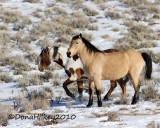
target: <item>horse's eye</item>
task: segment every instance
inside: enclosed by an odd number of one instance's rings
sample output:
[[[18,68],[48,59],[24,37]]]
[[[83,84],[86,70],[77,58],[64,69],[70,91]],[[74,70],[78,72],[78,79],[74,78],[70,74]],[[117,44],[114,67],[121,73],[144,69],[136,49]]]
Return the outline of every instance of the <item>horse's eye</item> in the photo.
[[[78,44],[78,42],[75,43]]]

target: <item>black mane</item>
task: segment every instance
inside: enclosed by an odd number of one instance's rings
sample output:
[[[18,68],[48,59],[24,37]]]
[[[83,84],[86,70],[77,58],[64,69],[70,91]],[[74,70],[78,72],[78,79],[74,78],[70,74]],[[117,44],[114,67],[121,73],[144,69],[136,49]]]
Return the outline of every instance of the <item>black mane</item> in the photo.
[[[101,51],[98,49],[87,40],[85,38],[81,37],[83,42],[87,48],[87,49],[89,52],[90,53],[95,52],[93,53],[100,52],[104,52],[102,51]],[[71,39],[74,40],[75,40],[79,38],[79,35],[75,36]]]

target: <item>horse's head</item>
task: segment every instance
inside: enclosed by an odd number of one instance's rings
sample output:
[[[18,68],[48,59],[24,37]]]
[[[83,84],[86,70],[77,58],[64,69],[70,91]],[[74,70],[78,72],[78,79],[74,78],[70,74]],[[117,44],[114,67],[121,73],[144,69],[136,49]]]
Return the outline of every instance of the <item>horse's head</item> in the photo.
[[[42,71],[48,67],[51,63],[49,56],[49,49],[47,46],[44,50],[43,48],[39,56],[40,60],[39,61],[39,70]]]
[[[62,54],[66,53],[65,50],[65,48],[56,46],[51,46],[53,47],[47,47],[41,51],[40,55],[39,56],[40,60],[39,65],[39,70],[42,71],[48,67],[51,63],[52,61],[56,62],[60,65],[63,66],[63,57],[61,56],[65,56]]]
[[[82,35],[80,32],[80,34],[73,37],[71,41],[71,44],[67,52],[67,57],[69,57],[70,58],[79,53],[79,49],[81,48],[82,42]]]

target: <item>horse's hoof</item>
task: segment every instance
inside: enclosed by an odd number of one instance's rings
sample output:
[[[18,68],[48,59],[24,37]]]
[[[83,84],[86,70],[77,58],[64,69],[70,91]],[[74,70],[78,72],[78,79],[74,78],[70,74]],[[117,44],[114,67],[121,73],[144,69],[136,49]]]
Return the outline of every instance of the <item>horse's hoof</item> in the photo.
[[[88,108],[92,106],[94,104],[89,104],[85,106],[88,107]]]
[[[97,106],[102,107],[102,102],[101,102],[97,104],[99,105]]]
[[[138,101],[137,100],[133,100],[131,104],[133,105],[137,103]]]

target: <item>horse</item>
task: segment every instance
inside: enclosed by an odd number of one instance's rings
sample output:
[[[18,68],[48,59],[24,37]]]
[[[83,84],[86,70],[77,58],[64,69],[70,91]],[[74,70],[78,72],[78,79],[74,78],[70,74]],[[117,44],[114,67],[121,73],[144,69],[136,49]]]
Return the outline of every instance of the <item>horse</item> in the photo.
[[[150,56],[146,53],[140,53],[131,49],[123,51],[110,53],[106,53],[98,49],[82,36],[81,32],[80,34],[73,37],[70,45],[67,52],[67,55],[69,58],[77,54],[78,54],[84,67],[84,71],[87,76],[89,80],[89,101],[87,105],[87,107],[91,107],[93,103],[93,91],[94,85],[95,83],[95,87],[98,101],[98,106],[100,107],[102,106],[101,95],[101,85],[100,81],[103,80],[116,80],[122,78],[127,75],[129,78],[133,86],[135,91],[133,99],[131,104],[135,104],[138,102],[139,98],[139,83],[138,85],[139,79],[140,73],[141,73],[145,63],[146,63],[146,71],[145,76],[146,80],[151,78],[152,68],[152,60]]]
[[[72,58],[68,58],[66,54],[67,52],[67,48],[60,46],[54,46],[50,47],[46,47],[44,50],[43,48],[39,56],[39,65],[38,67],[40,71],[44,71],[51,63],[51,62],[55,62],[64,68],[66,75],[67,73],[68,79],[63,83],[63,87],[67,95],[74,99],[75,99],[75,97],[69,90],[67,86],[72,83],[75,82],[77,82],[78,88],[79,98],[80,102],[82,100],[83,86],[83,79],[87,78],[86,77],[86,75],[84,73],[84,68],[78,55],[74,55]],[[120,79],[117,81],[112,80],[110,81],[111,85],[109,90],[107,94],[105,95],[104,100],[108,100],[112,92],[116,87],[117,86],[117,82],[120,84],[123,94],[124,97],[126,97],[126,84],[128,80],[128,78],[123,79],[125,80],[121,79]],[[113,49],[109,49],[104,51],[104,52],[109,53],[113,52],[117,52],[117,50]]]

